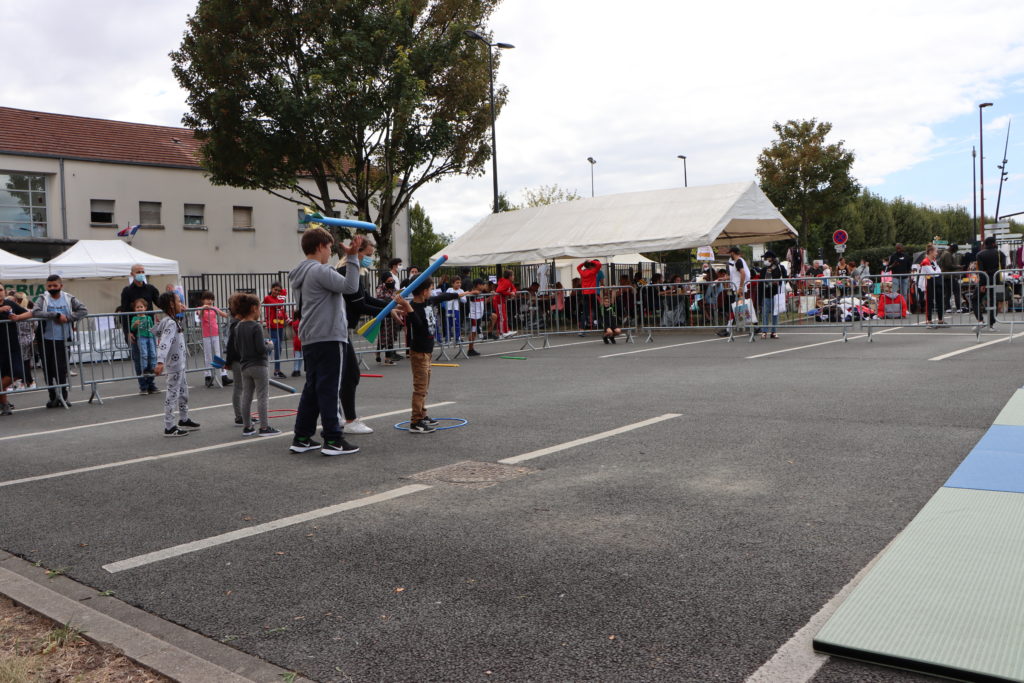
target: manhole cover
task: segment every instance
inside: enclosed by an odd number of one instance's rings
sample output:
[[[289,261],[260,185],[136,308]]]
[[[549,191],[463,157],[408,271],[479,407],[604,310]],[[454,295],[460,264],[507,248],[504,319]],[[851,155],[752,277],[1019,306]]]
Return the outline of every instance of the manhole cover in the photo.
[[[421,481],[427,481],[474,488],[483,488],[533,472],[532,468],[485,462],[465,461],[441,467],[410,475],[410,479]]]

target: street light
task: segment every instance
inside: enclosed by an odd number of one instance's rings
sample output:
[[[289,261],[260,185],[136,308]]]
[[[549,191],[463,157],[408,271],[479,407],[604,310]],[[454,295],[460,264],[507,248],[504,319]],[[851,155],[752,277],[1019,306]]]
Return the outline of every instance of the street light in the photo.
[[[594,165],[598,162],[592,157],[588,157],[587,160],[590,163],[591,179],[592,199],[594,196]]]
[[[499,200],[497,170],[497,159],[495,125],[494,71],[493,62],[493,48],[506,49],[511,49],[515,46],[508,43],[498,42],[492,43],[480,33],[472,29],[464,31],[467,36],[483,43],[488,49],[490,88],[490,105],[491,121],[492,155],[493,195],[493,213],[497,213],[499,209]]]
[[[687,168],[686,162],[687,158],[685,155],[677,155],[677,159],[678,158],[683,160],[684,170],[684,187],[688,187]]]
[[[992,106],[991,102],[978,104],[979,112],[979,165],[980,189],[979,237],[983,243],[985,238],[984,227],[985,223],[984,208],[984,202],[985,198],[984,191],[984,174],[983,165],[984,161],[982,115],[984,108]]]

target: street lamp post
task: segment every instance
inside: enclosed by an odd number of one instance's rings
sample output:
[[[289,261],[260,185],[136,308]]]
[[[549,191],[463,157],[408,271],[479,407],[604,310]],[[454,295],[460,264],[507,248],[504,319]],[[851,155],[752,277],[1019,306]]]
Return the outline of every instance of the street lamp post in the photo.
[[[587,160],[590,163],[591,179],[592,198],[595,196],[594,191],[594,165],[598,162],[592,157],[588,157]]]
[[[992,106],[992,102],[986,102],[978,105],[979,111],[979,165],[980,189],[979,238],[984,243],[985,236],[984,227],[985,223],[984,208],[985,195],[984,194],[984,159],[982,114],[984,108]]]
[[[977,172],[977,149],[972,145],[972,187],[973,209],[973,222],[977,223]]]
[[[506,49],[511,49],[515,46],[508,43],[498,42],[492,43],[480,33],[474,30],[466,30],[464,34],[473,39],[478,40],[488,47],[490,90],[490,103],[492,150],[493,201],[492,213],[499,213],[499,200],[497,170],[497,158],[495,124],[494,70],[493,63],[493,48]]]
[[[686,162],[687,158],[685,155],[677,155],[677,159],[678,158],[683,160],[684,170],[684,187],[688,187],[687,166]]]

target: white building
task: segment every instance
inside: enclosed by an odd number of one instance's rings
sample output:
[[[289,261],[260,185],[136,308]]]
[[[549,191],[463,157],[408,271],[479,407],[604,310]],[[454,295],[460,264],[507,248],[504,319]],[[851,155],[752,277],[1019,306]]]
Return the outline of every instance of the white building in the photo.
[[[142,224],[132,244],[144,251],[179,261],[181,274],[273,272],[290,269],[302,256],[299,246],[299,205],[265,192],[212,185],[196,161],[200,144],[188,129],[87,118],[0,107],[0,248],[27,258],[49,259],[80,239],[113,239],[119,227]],[[394,254],[409,262],[409,214],[404,211],[394,229]]]

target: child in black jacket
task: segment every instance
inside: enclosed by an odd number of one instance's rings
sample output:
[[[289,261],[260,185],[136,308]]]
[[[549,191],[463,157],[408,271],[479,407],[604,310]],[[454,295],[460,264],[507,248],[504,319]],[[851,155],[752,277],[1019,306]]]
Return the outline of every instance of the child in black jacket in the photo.
[[[460,297],[457,293],[446,293],[430,296],[432,280],[428,278],[412,292],[413,298],[411,304],[398,294],[394,296],[398,308],[406,313],[406,326],[409,336],[410,357],[413,379],[412,413],[408,431],[412,433],[430,433],[436,430],[437,423],[426,415],[425,404],[429,387],[434,336],[437,328],[437,316],[434,306],[439,303]]]

